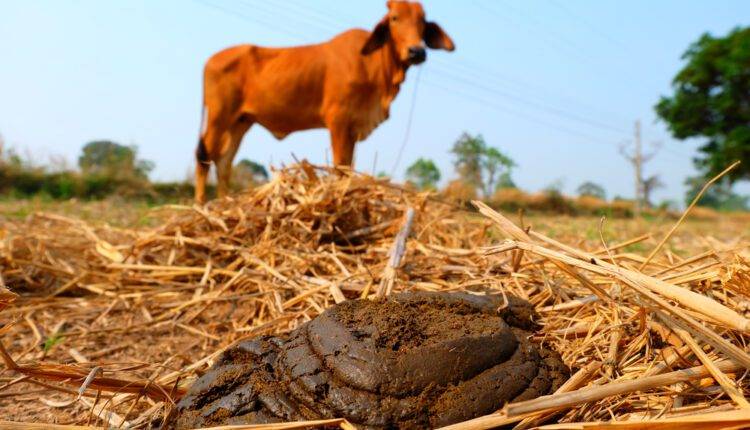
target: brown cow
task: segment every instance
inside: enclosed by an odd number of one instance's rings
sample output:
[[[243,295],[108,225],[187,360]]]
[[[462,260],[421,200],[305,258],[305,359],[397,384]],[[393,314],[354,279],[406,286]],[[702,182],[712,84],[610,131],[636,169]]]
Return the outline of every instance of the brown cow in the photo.
[[[390,105],[396,95],[410,65],[422,63],[426,58],[425,45],[430,48],[452,51],[454,47],[452,40],[436,23],[426,21],[421,3],[389,0],[387,14],[371,32],[360,29],[349,30],[324,43],[290,48],[267,48],[249,45],[231,47],[212,56],[205,65],[203,120],[200,139],[196,152],[197,163],[195,200],[200,203],[205,202],[205,184],[211,161],[217,165],[218,196],[226,196],[231,175],[232,163],[243,136],[254,123],[264,126],[279,140],[296,131],[325,127],[330,131],[334,165],[352,165],[355,142],[365,139],[382,121],[388,118]]]

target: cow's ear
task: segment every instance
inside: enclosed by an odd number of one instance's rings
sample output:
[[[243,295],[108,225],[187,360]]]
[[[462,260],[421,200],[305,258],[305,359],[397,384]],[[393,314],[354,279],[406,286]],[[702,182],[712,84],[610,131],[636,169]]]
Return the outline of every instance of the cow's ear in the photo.
[[[387,15],[375,27],[370,34],[366,42],[360,51],[364,55],[368,55],[383,46],[387,41],[390,36],[390,32]]]
[[[448,51],[454,51],[455,46],[452,40],[443,30],[439,25],[433,22],[426,22],[424,31],[423,38],[427,46],[432,49],[442,49]]]

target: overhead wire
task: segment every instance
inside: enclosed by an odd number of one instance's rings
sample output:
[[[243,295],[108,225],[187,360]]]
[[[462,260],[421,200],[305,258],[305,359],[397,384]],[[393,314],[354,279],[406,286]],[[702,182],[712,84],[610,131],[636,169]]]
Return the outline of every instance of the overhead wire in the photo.
[[[404,137],[398,151],[390,176],[394,177],[407,143],[409,139],[412,126],[413,119],[417,98],[419,83],[423,69],[422,67],[418,67],[412,95],[410,108],[407,119],[407,123]]]
[[[600,139],[596,137],[549,122],[536,116],[527,114],[498,104],[493,101],[453,88],[444,85],[438,82],[431,81],[428,77],[422,79],[424,84],[441,90],[450,94],[459,95],[464,99],[472,101],[482,106],[506,113],[510,115],[522,118],[533,123],[539,124],[558,131],[590,141],[590,142],[599,144],[612,141],[609,139]]]
[[[318,20],[311,18],[307,15],[291,8],[287,2],[271,3],[267,1],[249,0],[236,0],[237,4],[255,12],[259,11],[274,21],[278,21],[278,18],[280,10],[285,10],[284,16],[286,21],[291,20],[308,28],[313,30],[318,34],[328,36],[333,35],[336,31],[320,24]],[[299,28],[299,26],[294,27]]]
[[[468,86],[474,87],[492,94],[498,97],[507,99],[536,108],[540,111],[550,114],[586,124],[590,126],[620,134],[627,132],[625,129],[616,127],[590,119],[585,118],[568,112],[564,110],[534,102],[504,91],[499,90],[479,81],[466,79],[460,76],[453,75],[449,72],[437,69],[432,72],[449,77],[453,80],[460,82]]]
[[[568,6],[557,0],[546,0],[551,4],[568,15],[570,17],[574,19],[580,23],[602,39],[607,40],[610,44],[615,45],[620,48],[632,51],[632,49],[626,44],[618,40],[606,32],[596,26],[579,14],[570,9]]]
[[[295,31],[290,31],[282,26],[278,26],[273,23],[260,19],[256,16],[251,14],[246,14],[235,9],[231,9],[208,0],[193,0],[205,6],[206,6],[243,20],[255,22],[277,33],[292,37],[295,41],[304,40],[305,36]]]
[[[506,13],[499,12],[495,7],[498,6],[503,7],[513,12],[513,15],[518,16],[524,15],[520,10],[512,6],[507,2],[493,1],[495,2],[486,3],[480,0],[475,0],[472,4],[476,6],[487,14],[487,13],[525,32],[532,33],[547,44],[556,50],[565,51],[566,56],[575,58],[586,63],[593,63],[596,61],[584,54],[587,51],[576,46],[566,38],[558,33],[553,38],[551,30],[539,23],[539,21],[532,17],[526,19],[527,25],[521,25],[511,19],[511,15]],[[535,28],[529,28],[529,23]]]
[[[588,113],[615,119],[619,124],[630,120],[619,114],[609,112],[600,106],[594,106],[584,102],[579,98],[543,87],[537,83],[531,83],[498,71],[490,67],[460,56],[453,61],[449,61],[442,58],[436,58],[431,60],[438,69],[446,68],[462,75],[469,75],[474,79],[490,82],[505,88],[511,88],[522,91],[528,97],[539,100],[547,105],[551,99],[555,99],[569,108],[573,106]]]

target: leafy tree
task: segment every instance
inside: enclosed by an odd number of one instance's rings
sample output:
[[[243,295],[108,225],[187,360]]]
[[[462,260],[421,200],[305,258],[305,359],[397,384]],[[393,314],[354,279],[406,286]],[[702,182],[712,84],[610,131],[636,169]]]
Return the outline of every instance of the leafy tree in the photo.
[[[127,146],[106,140],[88,142],[82,149],[82,153],[78,160],[78,165],[83,173],[97,176],[113,178],[128,178],[147,179],[149,171],[153,170],[154,164],[150,161],[137,159],[137,146]]]
[[[515,187],[511,177],[511,171],[516,165],[514,161],[496,148],[487,145],[484,139],[481,135],[472,136],[464,132],[454,144],[451,150],[455,157],[454,165],[463,183],[482,190],[485,197],[489,197],[496,189],[501,188]]]
[[[239,189],[243,189],[251,187],[255,185],[267,182],[269,178],[268,170],[261,164],[249,159],[242,159],[233,167],[233,184]]]
[[[457,172],[464,182],[478,188],[482,186],[482,155],[487,147],[482,135],[472,136],[464,132],[454,144],[451,151],[455,156],[454,166]]]
[[[661,180],[658,175],[653,175],[643,181],[643,198],[645,203],[647,207],[652,207],[651,196],[654,190],[665,187],[665,184]]]
[[[750,197],[737,194],[733,191],[731,182],[726,179],[716,183],[706,191],[698,203],[698,205],[712,208],[723,211],[743,211],[750,210]],[[705,178],[698,176],[696,177],[689,177],[685,182],[688,187],[685,198],[685,202],[689,205],[705,184]]]
[[[269,174],[267,170],[263,165],[252,160],[246,159],[241,159],[236,165],[234,169],[243,172],[247,172],[251,176],[253,180],[257,183],[267,182],[269,179]]]
[[[551,194],[555,194],[562,195],[563,185],[564,187],[564,182],[562,178],[558,178],[552,182],[547,185],[543,190],[544,193]]]
[[[511,188],[516,189],[518,188],[516,184],[512,178],[510,171],[505,171],[500,174],[496,186],[496,190],[501,189],[507,189]]]
[[[512,181],[510,178],[510,172],[512,168],[516,166],[514,161],[494,147],[485,147],[483,154],[482,163],[485,173],[484,189],[483,190],[485,197],[490,196],[496,189],[502,176],[506,175],[505,182]]]
[[[558,213],[571,213],[573,209],[571,202],[567,199],[565,197],[562,192],[564,183],[562,179],[557,179],[548,185],[542,190],[545,197],[544,202],[544,209]]]
[[[435,189],[437,183],[440,179],[441,175],[439,170],[432,160],[423,158],[419,158],[411,165],[407,169],[406,173],[407,179],[415,184],[419,189]]]
[[[606,200],[606,192],[604,188],[600,185],[591,181],[586,181],[577,187],[577,192],[579,196],[588,196],[597,198],[602,200]]]
[[[670,211],[675,211],[679,209],[679,205],[676,201],[669,199],[665,199],[660,202],[657,207],[661,210]]]
[[[682,57],[688,63],[675,77],[672,84],[675,93],[670,97],[662,97],[655,107],[658,116],[665,121],[674,137],[680,139],[702,137],[708,140],[700,147],[701,157],[695,160],[697,166],[708,176],[712,176],[736,160],[742,160],[743,164],[729,173],[729,181],[750,178],[750,27],[735,29],[725,37],[714,37],[707,33],[691,45]]]

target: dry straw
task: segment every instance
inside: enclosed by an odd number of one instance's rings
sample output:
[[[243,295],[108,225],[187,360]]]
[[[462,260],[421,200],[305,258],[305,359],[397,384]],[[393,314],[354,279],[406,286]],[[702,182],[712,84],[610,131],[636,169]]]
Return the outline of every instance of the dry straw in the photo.
[[[3,369],[0,373],[0,407],[4,428],[37,429],[40,423],[56,423],[60,429],[88,425],[137,428],[153,427],[174,414],[174,404],[191,382],[213,364],[223,349],[244,338],[291,329],[341,300],[407,290],[502,292],[528,298],[537,308],[543,329],[535,339],[560,351],[575,376],[555,394],[507,406],[493,414],[450,426],[454,429],[483,429],[512,423],[526,429],[558,422],[552,428],[738,428],[749,425],[745,371],[750,365],[747,349],[750,272],[742,242],[724,243],[701,237],[692,258],[663,247],[650,258],[626,250],[635,245],[658,245],[642,231],[614,244],[580,240],[574,236],[550,238],[532,227],[523,229],[489,207],[477,202],[481,217],[427,193],[419,193],[367,175],[313,166],[305,162],[276,172],[273,181],[251,191],[201,207],[173,206],[161,208],[165,221],[157,228],[120,229],[40,212],[21,222],[5,222],[0,231],[0,298]],[[335,426],[353,428],[346,420],[261,425],[265,429]],[[671,240],[680,243],[686,239],[675,234]]]

